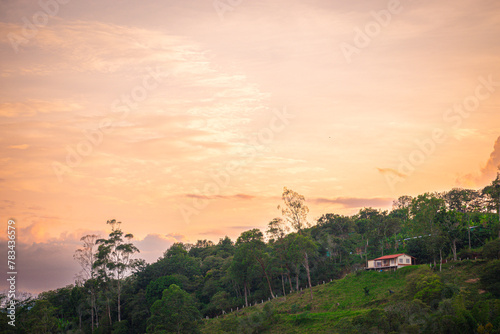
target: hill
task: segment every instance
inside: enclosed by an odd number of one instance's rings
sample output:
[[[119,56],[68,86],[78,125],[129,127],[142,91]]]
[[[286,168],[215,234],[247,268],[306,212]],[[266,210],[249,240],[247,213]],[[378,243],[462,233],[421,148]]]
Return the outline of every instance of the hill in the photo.
[[[389,272],[357,271],[341,279],[313,287],[314,299],[312,302],[308,292],[304,291],[282,297],[213,319],[204,320],[203,333],[386,333],[399,333],[498,333],[500,326],[500,300],[493,298],[492,294],[481,289],[479,274],[487,269],[488,264],[485,260],[465,261],[445,263],[441,272],[431,270],[428,265],[412,266]]]

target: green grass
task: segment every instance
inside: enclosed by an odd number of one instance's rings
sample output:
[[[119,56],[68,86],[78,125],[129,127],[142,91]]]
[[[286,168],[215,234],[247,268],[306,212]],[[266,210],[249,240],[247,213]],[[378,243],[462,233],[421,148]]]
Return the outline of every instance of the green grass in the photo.
[[[409,299],[405,288],[408,275],[416,275],[429,269],[427,265],[404,267],[394,272],[360,271],[349,274],[342,279],[313,287],[314,300],[311,301],[309,291],[306,290],[270,301],[275,312],[274,318],[253,332],[266,333],[344,333],[343,328],[349,324],[353,318],[366,313],[375,308],[382,309],[388,305]],[[479,283],[475,280],[484,262],[478,259],[477,261],[465,261],[445,264],[440,275],[444,283],[478,291]],[[246,326],[245,322],[263,311],[264,303],[215,319],[204,320],[203,333],[215,333],[242,332],[241,326]],[[364,288],[369,289],[369,295],[365,294]],[[259,321],[249,322],[253,325]],[[388,290],[394,291],[392,295]]]

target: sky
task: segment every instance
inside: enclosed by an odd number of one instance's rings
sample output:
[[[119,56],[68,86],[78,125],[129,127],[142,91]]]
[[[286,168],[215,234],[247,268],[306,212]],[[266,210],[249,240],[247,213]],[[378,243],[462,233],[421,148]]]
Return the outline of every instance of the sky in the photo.
[[[297,0],[99,1],[50,0],[25,1],[0,1],[0,195],[1,253],[7,254],[7,221],[16,221],[17,290],[37,293],[71,284],[80,269],[72,257],[83,235],[97,234],[104,238],[110,232],[106,220],[120,220],[123,232],[132,233],[141,257],[152,263],[174,242],[194,243],[199,239],[217,241],[226,235],[235,240],[241,232],[253,228],[265,229],[268,222],[278,216],[283,186],[305,196],[311,224],[324,213],[353,214],[365,207],[388,209],[398,196],[449,190],[454,187],[482,188],[492,181],[500,161],[500,3],[496,1],[451,0],[435,1],[397,0],[383,1]],[[0,290],[7,288],[4,280],[0,280]]]

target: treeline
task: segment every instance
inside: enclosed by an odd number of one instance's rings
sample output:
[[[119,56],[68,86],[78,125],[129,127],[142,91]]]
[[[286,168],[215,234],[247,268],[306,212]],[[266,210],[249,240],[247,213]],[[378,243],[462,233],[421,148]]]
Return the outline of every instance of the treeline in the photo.
[[[475,249],[500,235],[500,175],[490,185],[481,190],[455,189],[442,193],[426,193],[415,197],[403,196],[394,202],[392,210],[388,211],[366,208],[351,216],[326,213],[311,225],[307,217],[309,211],[304,196],[284,187],[280,209],[282,215],[271,220],[266,230],[253,229],[242,233],[234,243],[227,235],[216,243],[201,239],[195,244],[174,243],[159,260],[151,264],[135,259],[139,251],[132,243],[133,235],[124,233],[119,222],[114,220],[108,221],[112,231],[105,240],[92,235],[82,237],[82,247],[75,252],[75,259],[83,266],[77,284],[39,294],[37,298],[18,301],[15,327],[18,333],[113,333],[197,332],[202,318],[218,316],[225,312],[307,288],[308,299],[315,300],[311,286],[340,277],[347,272],[364,267],[368,259],[386,255],[404,252],[417,258],[419,263],[431,263],[438,268],[444,259],[470,258],[478,255]],[[15,332],[2,320],[2,332]]]

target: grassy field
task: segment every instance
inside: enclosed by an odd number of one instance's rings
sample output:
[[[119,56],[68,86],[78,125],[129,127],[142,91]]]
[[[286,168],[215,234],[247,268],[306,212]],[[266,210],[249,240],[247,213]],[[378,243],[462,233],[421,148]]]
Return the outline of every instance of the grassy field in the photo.
[[[229,332],[250,333],[344,333],[346,327],[350,325],[353,319],[368,312],[410,300],[406,290],[407,279],[429,270],[427,265],[405,267],[396,271],[385,272],[369,271],[359,271],[352,273],[341,279],[314,287],[314,301],[310,299],[309,291],[303,291],[240,310],[216,319],[203,320],[202,333],[225,333]],[[442,272],[437,272],[444,284],[451,284],[459,288],[474,291],[476,295],[479,291],[478,273],[484,264],[482,260],[454,262],[443,265]]]

